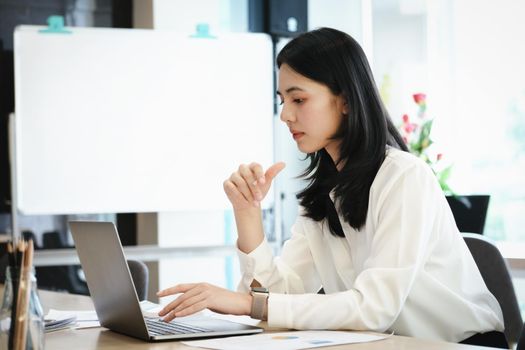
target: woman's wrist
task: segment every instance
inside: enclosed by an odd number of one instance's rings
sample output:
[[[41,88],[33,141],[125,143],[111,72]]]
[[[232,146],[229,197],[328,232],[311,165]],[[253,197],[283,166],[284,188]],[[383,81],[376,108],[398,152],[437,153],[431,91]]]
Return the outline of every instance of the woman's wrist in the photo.
[[[234,214],[238,233],[238,246],[241,251],[247,254],[254,250],[263,241],[264,237],[262,222],[262,214],[260,208],[247,208],[240,210],[234,210]]]
[[[251,219],[256,219],[257,217],[261,217],[261,208],[259,207],[255,207],[249,206],[251,207],[240,208],[242,209],[237,209],[234,207],[233,209],[235,216],[247,217]]]

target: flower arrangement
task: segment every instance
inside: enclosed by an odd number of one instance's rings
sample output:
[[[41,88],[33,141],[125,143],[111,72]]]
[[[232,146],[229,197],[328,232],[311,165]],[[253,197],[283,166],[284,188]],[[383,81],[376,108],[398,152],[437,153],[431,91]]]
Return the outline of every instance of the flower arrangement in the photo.
[[[404,114],[402,118],[402,123],[399,128],[402,136],[410,152],[425,161],[432,169],[435,174],[442,189],[447,194],[453,194],[452,190],[447,183],[450,176],[452,165],[445,166],[443,163],[443,153],[432,153],[430,147],[433,143],[430,136],[432,128],[433,119],[427,117],[426,112],[427,107],[426,100],[426,95],[423,93],[415,93],[412,98],[418,107],[417,118],[411,119],[408,114]]]

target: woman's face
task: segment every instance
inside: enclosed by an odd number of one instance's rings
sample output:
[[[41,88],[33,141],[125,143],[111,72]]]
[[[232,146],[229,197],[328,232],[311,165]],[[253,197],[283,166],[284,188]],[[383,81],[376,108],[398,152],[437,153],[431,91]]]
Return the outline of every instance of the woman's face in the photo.
[[[277,93],[281,99],[282,109],[280,119],[286,123],[300,151],[306,153],[312,153],[325,148],[334,161],[338,160],[339,151],[338,146],[340,141],[329,139],[335,135],[343,119],[343,115],[348,113],[346,104],[341,96],[334,95],[327,86],[309,79],[296,72],[284,63],[279,69],[278,89]]]

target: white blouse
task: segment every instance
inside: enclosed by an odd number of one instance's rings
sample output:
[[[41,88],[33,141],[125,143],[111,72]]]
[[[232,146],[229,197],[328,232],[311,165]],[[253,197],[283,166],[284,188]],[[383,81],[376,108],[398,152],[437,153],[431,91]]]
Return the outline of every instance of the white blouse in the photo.
[[[329,329],[370,330],[429,339],[459,342],[474,334],[504,329],[502,312],[496,299],[488,290],[473,259],[456,225],[451,211],[432,171],[423,161],[406,152],[390,148],[370,188],[368,211],[365,225],[357,232],[339,216],[345,237],[337,237],[329,233],[327,221],[317,222],[300,214],[292,228],[291,238],[284,244],[280,257],[274,258],[266,239],[248,255],[238,250],[243,275],[238,290],[248,292],[254,279],[270,290],[268,302],[268,326],[295,329]],[[323,286],[326,295],[316,293]]]

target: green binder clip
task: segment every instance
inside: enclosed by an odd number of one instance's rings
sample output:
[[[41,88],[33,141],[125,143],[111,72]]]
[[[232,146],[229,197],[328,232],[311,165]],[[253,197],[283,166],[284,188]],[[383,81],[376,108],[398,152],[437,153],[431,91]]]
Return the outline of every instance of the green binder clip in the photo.
[[[64,28],[64,18],[61,16],[57,15],[53,15],[53,16],[48,17],[47,21],[48,25],[48,28],[40,30],[39,32],[42,33],[65,34],[71,34],[72,32]]]
[[[192,38],[200,38],[211,39],[215,39],[216,37],[210,34],[209,25],[206,23],[200,23],[196,25],[196,30],[195,34],[191,35]]]

